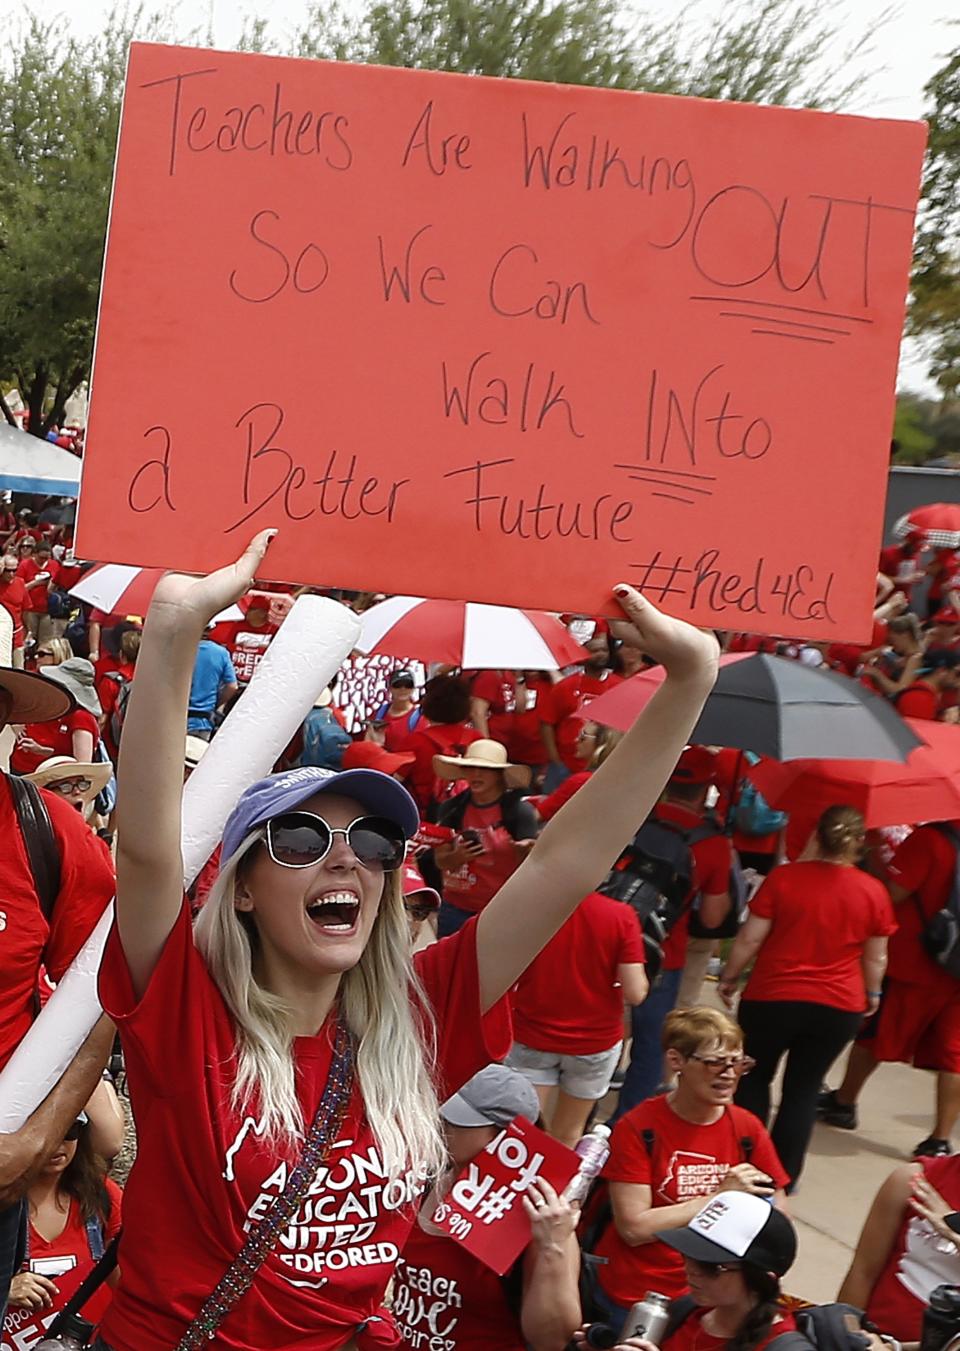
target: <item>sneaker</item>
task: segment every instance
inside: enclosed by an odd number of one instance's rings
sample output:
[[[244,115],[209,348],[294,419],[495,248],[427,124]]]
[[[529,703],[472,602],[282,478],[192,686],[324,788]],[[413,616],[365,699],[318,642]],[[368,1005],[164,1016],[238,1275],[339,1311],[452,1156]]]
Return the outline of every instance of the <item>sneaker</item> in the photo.
[[[846,1130],[856,1130],[858,1125],[858,1116],[856,1104],[843,1104],[838,1101],[835,1090],[827,1090],[819,1093],[817,1107],[817,1114],[820,1120],[827,1124]]]
[[[913,1150],[913,1157],[943,1157],[952,1155],[952,1149],[948,1140],[935,1137],[928,1137],[919,1143]]]

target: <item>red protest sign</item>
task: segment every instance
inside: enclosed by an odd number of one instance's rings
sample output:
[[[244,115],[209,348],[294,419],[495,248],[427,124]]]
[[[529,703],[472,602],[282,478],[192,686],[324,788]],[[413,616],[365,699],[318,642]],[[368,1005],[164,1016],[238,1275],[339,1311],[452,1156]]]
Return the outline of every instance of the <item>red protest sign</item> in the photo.
[[[531,1240],[531,1227],[520,1200],[532,1181],[543,1177],[560,1193],[578,1171],[580,1157],[523,1117],[517,1117],[462,1171],[432,1217],[433,1224],[501,1276],[506,1272]]]
[[[627,578],[674,612],[714,626],[851,640],[868,635],[924,128],[916,124],[592,89],[137,44],[131,48],[101,302],[77,544],[90,557],[201,570],[231,559],[255,528],[280,526],[269,569],[280,580],[596,613],[611,609],[609,587]]]

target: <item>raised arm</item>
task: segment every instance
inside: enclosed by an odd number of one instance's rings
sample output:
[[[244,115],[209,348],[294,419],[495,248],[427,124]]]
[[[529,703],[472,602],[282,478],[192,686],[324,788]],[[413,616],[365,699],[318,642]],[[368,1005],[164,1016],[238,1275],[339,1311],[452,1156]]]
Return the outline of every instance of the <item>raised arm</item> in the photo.
[[[136,995],[141,996],[182,906],[181,806],[184,742],[190,685],[197,649],[209,619],[247,592],[274,532],[264,531],[255,538],[238,562],[201,579],[169,573],[158,584],[148,614],[125,718],[118,779],[117,923]]]
[[[507,991],[580,902],[599,883],[657,801],[687,741],[716,678],[718,647],[715,637],[664,615],[632,588],[623,585],[614,591],[632,623],[634,642],[665,667],[669,675],[612,754],[546,826],[535,848],[483,911],[478,921],[477,942],[482,1006],[487,1009]]]

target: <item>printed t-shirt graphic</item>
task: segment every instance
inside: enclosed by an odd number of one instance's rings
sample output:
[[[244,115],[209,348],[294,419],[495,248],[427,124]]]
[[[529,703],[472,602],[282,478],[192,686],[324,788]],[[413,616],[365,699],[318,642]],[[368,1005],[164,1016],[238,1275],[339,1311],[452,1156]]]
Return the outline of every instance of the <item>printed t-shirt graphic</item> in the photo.
[[[58,1289],[51,1309],[40,1311],[9,1307],[4,1322],[0,1351],[29,1351],[95,1266],[90,1249],[88,1234],[76,1198],[70,1198],[66,1222],[62,1231],[55,1239],[45,1240],[31,1224],[29,1234],[29,1258],[26,1269],[51,1278]],[[106,1177],[105,1184],[110,1203],[110,1217],[102,1227],[104,1244],[108,1243],[120,1230],[122,1197],[120,1189],[112,1179]],[[95,1324],[99,1323],[111,1301],[112,1288],[104,1283],[83,1307],[83,1316]]]
[[[189,913],[184,907],[140,1002],[135,999],[116,928],[109,939],[100,975],[101,1001],[121,1027],[132,1099],[141,1121],[138,1159],[125,1191],[122,1281],[103,1326],[103,1339],[117,1351],[169,1351],[242,1246],[248,1225],[259,1220],[282,1190],[297,1149],[276,1146],[264,1137],[255,1113],[237,1113],[229,1101],[237,1070],[233,1020],[192,940]],[[217,1333],[221,1351],[250,1351],[267,1345],[277,1351],[330,1351],[341,1346],[364,1320],[376,1315],[400,1248],[407,1237],[423,1181],[414,1171],[388,1182],[357,1090],[340,1131],[305,1200],[248,1291]],[[416,954],[416,968],[436,1017],[438,1094],[442,1100],[490,1061],[504,1057],[513,1036],[505,999],[481,1019],[474,924],[459,933]],[[328,1075],[332,1053],[330,1020],[316,1037],[297,1038],[294,1044],[298,1095],[306,1121],[312,1121]]]
[[[403,1249],[395,1277],[392,1307],[405,1346],[419,1351],[524,1351],[524,1342],[518,1318],[509,1305],[502,1279],[453,1240],[426,1234],[415,1224]]]
[[[788,1179],[766,1130],[756,1116],[734,1105],[728,1106],[717,1121],[709,1125],[692,1123],[676,1115],[664,1095],[645,1101],[624,1116],[613,1131],[610,1156],[602,1174],[609,1181],[650,1186],[653,1206],[665,1206],[713,1194],[731,1167],[745,1161],[744,1138],[752,1140],[749,1162],[772,1178],[777,1190],[786,1186]],[[687,1289],[682,1256],[659,1241],[630,1247],[622,1241],[612,1221],[597,1245],[597,1255],[608,1258],[608,1264],[597,1271],[601,1286],[618,1303],[628,1305],[642,1298],[646,1290],[656,1290],[672,1298]],[[643,1138],[645,1129],[653,1132],[652,1151]]]
[[[479,806],[469,802],[465,810],[460,830],[470,829],[477,832],[484,850],[455,872],[444,873],[444,897],[461,909],[477,913],[489,902],[520,864],[520,859],[514,847],[515,840],[532,839],[537,836],[538,824],[533,807],[524,802],[518,803],[518,815],[522,818],[515,838],[510,834],[503,823],[501,803]]]

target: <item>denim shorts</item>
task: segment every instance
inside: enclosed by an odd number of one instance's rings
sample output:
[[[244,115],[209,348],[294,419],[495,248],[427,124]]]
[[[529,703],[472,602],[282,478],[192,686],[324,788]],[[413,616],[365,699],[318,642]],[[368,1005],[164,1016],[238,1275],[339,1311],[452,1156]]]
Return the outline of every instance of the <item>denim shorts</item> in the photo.
[[[515,1041],[505,1063],[520,1072],[535,1086],[557,1086],[571,1097],[593,1101],[601,1099],[606,1093],[620,1057],[623,1042],[618,1042],[609,1050],[591,1054],[573,1055],[541,1051]]]

